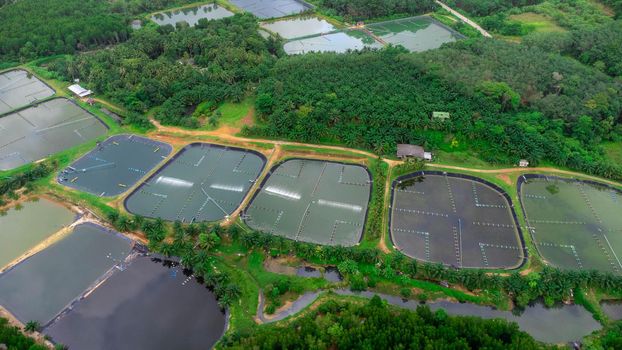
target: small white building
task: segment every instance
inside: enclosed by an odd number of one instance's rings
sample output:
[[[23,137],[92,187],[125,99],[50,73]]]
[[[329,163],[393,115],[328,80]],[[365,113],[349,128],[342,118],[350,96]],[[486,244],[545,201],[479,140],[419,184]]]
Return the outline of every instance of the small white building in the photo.
[[[90,90],[88,90],[84,88],[78,84],[76,84],[69,86],[68,89],[77,96],[81,98],[83,98],[91,95],[94,93]]]
[[[529,165],[529,161],[525,159],[521,159],[519,162],[519,167],[528,167]]]

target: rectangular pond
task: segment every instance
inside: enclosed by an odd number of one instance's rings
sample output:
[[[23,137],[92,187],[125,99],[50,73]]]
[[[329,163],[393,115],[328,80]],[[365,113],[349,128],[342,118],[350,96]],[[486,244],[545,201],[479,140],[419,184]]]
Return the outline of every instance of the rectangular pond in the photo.
[[[73,163],[59,174],[58,182],[68,187],[83,191],[100,196],[115,196],[124,192],[135,184],[143,177],[164,160],[172,151],[172,147],[165,143],[134,135],[115,135],[99,144],[90,152]]]
[[[132,248],[132,243],[119,235],[108,231],[101,227],[91,224],[80,224],[74,228],[72,233],[48,248],[25,260],[0,276],[0,304],[8,310],[22,322],[37,321],[44,325],[65,309],[108,271],[125,260]]]
[[[371,191],[371,177],[366,168],[362,166],[315,160],[293,159],[284,162],[273,168],[261,188],[245,211],[243,217],[244,221],[253,229],[295,240],[327,245],[351,246],[357,244],[362,237]]]
[[[312,6],[303,1],[295,0],[230,0],[231,3],[244,10],[251,13],[260,19],[264,19],[282,17],[301,13],[309,10],[313,8]]]
[[[304,17],[291,18],[272,22],[261,23],[262,28],[279,35],[281,37],[288,40],[332,32],[336,30],[334,26],[325,20],[317,17],[306,16]]]
[[[451,266],[474,268],[517,268],[524,260],[524,250],[517,221],[508,195],[499,188],[482,180],[462,175],[427,171],[412,174],[399,178],[393,183],[390,225],[391,238],[398,250],[411,257],[424,261],[440,263]]]
[[[598,183],[540,175],[527,174],[519,178],[519,194],[531,235],[540,253],[546,262],[557,267],[567,269],[595,269],[605,272],[622,274],[622,211],[622,191]]]
[[[198,283],[195,278],[178,266],[155,261],[148,257],[138,257],[125,270],[116,272],[86,298],[82,300],[70,311],[47,328],[44,333],[52,337],[54,342],[61,343],[72,349],[104,350],[109,349],[211,349],[224,332],[226,320],[224,313],[220,310],[214,295],[205,286]]]
[[[125,202],[126,209],[133,214],[173,221],[179,220],[186,223],[192,222],[215,221],[225,218],[236,210],[263,169],[265,162],[265,157],[257,152],[243,149],[226,147],[204,143],[196,143],[187,146],[178,153],[166,164],[130,195]]]
[[[396,46],[400,45],[412,52],[419,52],[439,48],[442,44],[455,41],[464,38],[461,34],[428,16],[421,16],[367,25],[367,28],[376,36],[386,43],[391,44]]]
[[[284,49],[286,53],[290,55],[297,54],[303,54],[311,52],[329,52],[344,53],[353,50],[361,50],[365,48],[381,48],[384,46],[366,33],[358,30],[345,30],[324,35],[319,35],[290,41],[284,44]]]
[[[155,13],[150,18],[159,25],[167,25],[169,24],[174,26],[179,22],[186,22],[190,26],[195,26],[201,19],[214,20],[232,16],[234,15],[232,12],[217,4],[208,4],[200,6]]]
[[[0,73],[0,115],[4,114],[11,111],[28,105],[32,103],[55,95],[55,90],[50,87],[42,81],[25,70],[18,69]]]
[[[42,103],[35,107],[31,107],[5,116],[0,119],[0,170],[9,170],[41,159],[58,152],[63,151],[101,136],[107,132],[107,127],[94,116],[71,101],[63,98],[59,98]]]
[[[5,215],[0,215],[0,270],[27,252],[52,235],[73,222],[75,217],[74,213],[61,205],[45,199],[40,199],[33,202],[24,202],[18,207],[9,208]]]

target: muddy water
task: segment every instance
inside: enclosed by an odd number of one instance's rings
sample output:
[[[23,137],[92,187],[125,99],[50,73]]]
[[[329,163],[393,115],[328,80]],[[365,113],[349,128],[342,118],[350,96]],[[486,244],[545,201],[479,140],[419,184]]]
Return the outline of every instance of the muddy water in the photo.
[[[29,258],[0,276],[0,304],[16,316],[20,321],[25,322],[33,320],[46,324],[99,279],[103,275],[127,256],[131,248],[131,243],[126,239],[107,231],[100,227],[90,224],[77,225],[70,235],[46,249]]]
[[[179,267],[168,265],[153,261],[148,257],[138,257],[126,270],[117,272],[66,315],[48,328],[45,333],[51,336],[54,341],[67,345],[72,349],[102,350],[107,349],[210,349],[222,335],[225,328],[225,316],[218,307],[215,297],[206,287],[197,283],[193,277],[185,275]]]
[[[58,231],[62,228],[70,224],[74,219],[74,215],[71,211],[60,205],[44,199],[40,199],[39,201],[22,203],[22,208],[18,211],[14,207],[8,210],[6,216],[0,216],[0,269],[19,257],[26,252]]]
[[[601,303],[601,307],[606,315],[611,319],[614,320],[622,320],[622,301],[618,301],[614,302],[613,301],[611,302],[605,302]]]

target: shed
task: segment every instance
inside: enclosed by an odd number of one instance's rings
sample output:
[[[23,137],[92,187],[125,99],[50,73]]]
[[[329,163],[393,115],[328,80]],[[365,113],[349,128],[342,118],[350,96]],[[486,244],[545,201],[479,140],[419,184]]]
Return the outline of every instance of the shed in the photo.
[[[81,98],[89,96],[94,93],[90,90],[88,90],[84,88],[78,84],[75,84],[70,86],[67,88],[77,96]]]
[[[444,121],[450,118],[450,113],[448,112],[440,112],[436,111],[432,113],[433,119],[441,120]]]
[[[529,165],[529,161],[525,159],[521,159],[519,162],[519,167],[528,167]]]
[[[413,145],[407,144],[397,144],[397,157],[401,159],[411,158],[415,158],[425,160],[432,160],[432,152],[426,152],[422,146]]]

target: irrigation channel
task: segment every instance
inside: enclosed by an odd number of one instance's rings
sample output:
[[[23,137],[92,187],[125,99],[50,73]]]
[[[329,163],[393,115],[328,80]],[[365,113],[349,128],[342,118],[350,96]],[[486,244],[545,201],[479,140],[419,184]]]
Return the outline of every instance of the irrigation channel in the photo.
[[[368,291],[358,292],[353,292],[347,289],[336,289],[331,291],[338,295],[371,299],[375,294],[392,306],[412,310],[424,305],[435,311],[442,309],[449,315],[458,316],[473,316],[488,319],[504,319],[511,322],[516,322],[520,329],[528,333],[536,339],[543,342],[556,344],[582,340],[581,338],[601,328],[601,326],[587,310],[577,305],[563,305],[552,308],[546,308],[543,304],[539,303],[528,306],[520,315],[516,315],[509,311],[501,311],[488,306],[483,306],[474,304],[439,301],[424,303],[414,300],[406,300],[396,296]],[[282,320],[299,313],[317,300],[325,291],[303,293],[298,299],[291,303],[290,307],[273,315],[263,315],[264,298],[261,294],[257,318],[264,323],[270,323]]]

